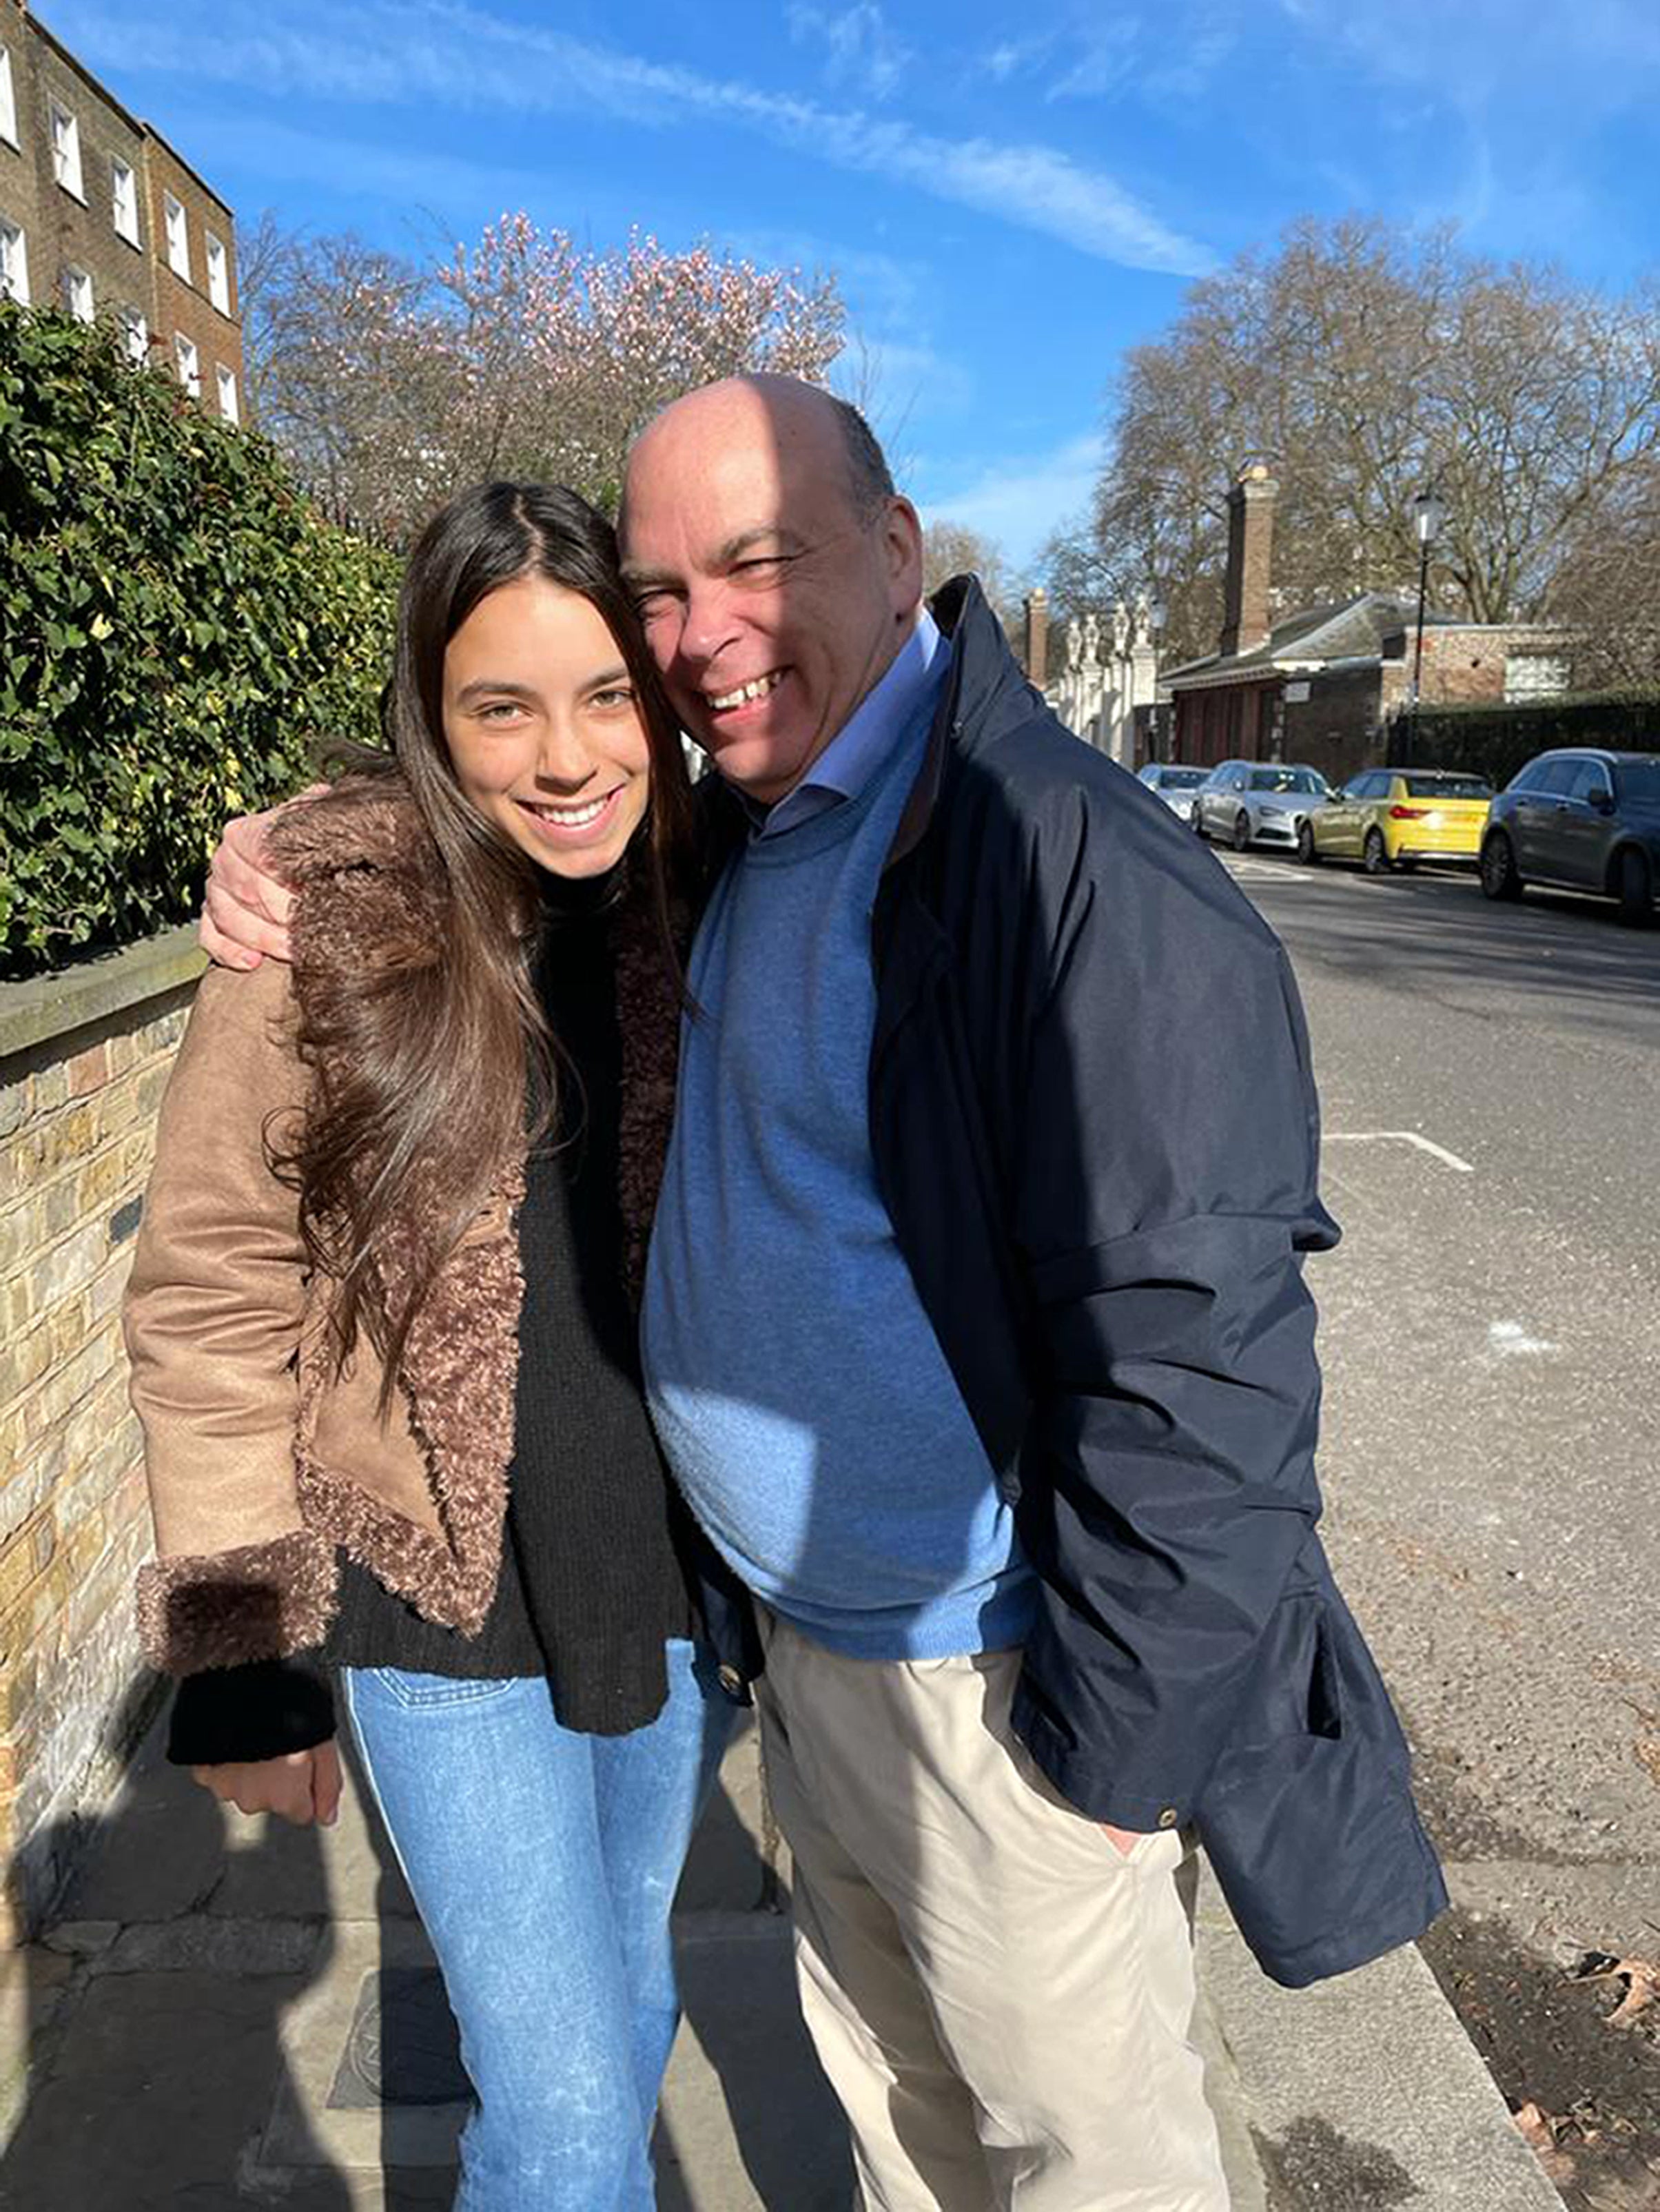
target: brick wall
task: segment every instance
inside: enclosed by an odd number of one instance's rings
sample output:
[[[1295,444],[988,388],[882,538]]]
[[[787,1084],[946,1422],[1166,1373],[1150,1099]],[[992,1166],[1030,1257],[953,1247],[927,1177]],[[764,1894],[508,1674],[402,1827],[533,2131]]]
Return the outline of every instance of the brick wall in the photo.
[[[49,246],[44,242],[40,179],[35,139],[37,105],[34,75],[34,48],[23,13],[14,0],[0,0],[0,44],[9,54],[16,112],[17,144],[0,137],[0,214],[23,230],[27,247],[27,270],[31,295],[37,299],[57,280]]]
[[[246,406],[240,326],[236,318],[238,301],[233,216],[164,140],[151,132],[147,137],[148,216],[155,237],[155,332],[163,361],[173,367],[176,335],[186,336],[197,347],[204,404],[210,412],[218,412],[215,371],[222,364],[236,377],[240,405]],[[185,209],[191,276],[186,283],[169,266],[164,205],[168,194]],[[210,232],[226,248],[230,313],[220,312],[210,300],[207,243]]]
[[[143,157],[142,135],[82,72],[46,40],[36,38],[29,112],[20,114],[21,135],[32,139],[38,182],[38,229],[29,243],[32,295],[37,304],[64,304],[63,270],[72,264],[92,276],[95,308],[136,307],[149,321],[152,309],[152,288],[140,183]],[[79,200],[55,179],[50,123],[51,104],[55,101],[74,116],[78,131],[83,198]],[[137,248],[115,231],[112,161],[118,155],[133,173],[135,195],[140,198]]]
[[[1378,761],[1379,673],[1377,664],[1369,662],[1350,668],[1319,672],[1303,679],[1310,695],[1305,700],[1286,696],[1283,755],[1287,761],[1312,765],[1336,786]]]
[[[0,1850],[9,1869],[0,1941],[19,1941],[48,1905],[72,1858],[79,1821],[101,1810],[154,1705],[156,1685],[140,1662],[133,1620],[133,1577],[151,1547],[137,1424],[129,1407],[119,1310],[153,1153],[155,1119],[201,963],[186,929],[61,976],[0,987]]]
[[[64,269],[72,264],[91,276],[97,310],[137,309],[146,319],[152,358],[174,368],[176,336],[188,337],[197,348],[204,405],[218,412],[217,368],[222,366],[235,376],[238,413],[244,411],[244,376],[234,218],[230,210],[164,138],[124,108],[17,0],[0,0],[0,44],[9,56],[17,114],[17,146],[0,138],[0,213],[25,232],[30,299],[37,305],[64,304]],[[77,198],[56,179],[50,116],[54,99],[75,118],[80,139],[82,198]],[[138,240],[131,244],[115,229],[112,160],[117,156],[133,171]],[[185,282],[170,269],[163,207],[169,193],[184,208],[190,247],[191,278]],[[222,311],[211,300],[206,248],[210,233],[225,250],[227,290]]]
[[[0,211],[25,231],[30,297],[36,305],[64,304],[64,270],[72,264],[92,276],[95,309],[132,308],[150,320],[155,300],[143,198],[143,136],[141,127],[12,0],[0,0],[0,42],[10,58],[19,142],[15,149],[0,140]],[[54,100],[76,118],[81,156],[82,198],[56,180],[50,112]],[[115,228],[112,164],[116,156],[132,172],[138,205],[138,243],[130,243]]]

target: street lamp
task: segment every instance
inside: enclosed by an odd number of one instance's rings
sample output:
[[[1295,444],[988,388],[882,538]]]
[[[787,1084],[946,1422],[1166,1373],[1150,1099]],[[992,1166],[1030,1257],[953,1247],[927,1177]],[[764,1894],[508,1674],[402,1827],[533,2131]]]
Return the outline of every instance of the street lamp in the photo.
[[[1432,485],[1420,491],[1413,501],[1414,525],[1420,550],[1414,656],[1408,706],[1406,746],[1401,766],[1410,766],[1416,747],[1428,569],[1431,548],[1446,518],[1446,507]]]

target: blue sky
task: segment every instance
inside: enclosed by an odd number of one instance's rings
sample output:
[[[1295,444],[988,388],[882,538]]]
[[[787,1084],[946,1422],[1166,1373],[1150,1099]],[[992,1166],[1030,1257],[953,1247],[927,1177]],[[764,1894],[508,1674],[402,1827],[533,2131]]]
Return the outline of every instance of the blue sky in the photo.
[[[1168,323],[1194,276],[1274,236],[1295,216],[1372,210],[1406,221],[1452,221],[1483,252],[1551,258],[1585,280],[1623,288],[1660,259],[1660,0],[1154,0],[1123,9],[1031,0],[1026,7],[796,0],[765,9],[725,0],[641,0],[632,10],[488,0],[45,0],[43,20],[126,101],[172,138],[237,208],[412,251],[437,232],[469,238],[508,207],[604,246],[638,224],[675,246],[704,235],[741,253],[836,270],[861,342],[858,361],[878,426],[919,502],[987,532],[1019,568],[1054,524],[1082,506],[1100,458],[1104,403],[1122,349]]]

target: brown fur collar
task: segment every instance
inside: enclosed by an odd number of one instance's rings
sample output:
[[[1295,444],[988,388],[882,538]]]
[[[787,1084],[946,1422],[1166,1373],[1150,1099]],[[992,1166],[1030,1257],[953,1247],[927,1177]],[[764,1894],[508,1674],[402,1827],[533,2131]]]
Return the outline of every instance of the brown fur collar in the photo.
[[[477,1228],[443,1268],[410,1332],[399,1382],[428,1468],[442,1537],[385,1506],[341,1469],[320,1464],[314,1449],[316,1414],[332,1364],[323,1331],[302,1352],[297,1463],[304,1516],[432,1619],[473,1633],[483,1625],[496,1589],[514,1441],[519,1318],[524,1289],[513,1218],[524,1193],[523,1153],[506,1164]],[[289,809],[272,828],[271,848],[295,894],[294,990],[301,1007],[321,978],[389,962],[417,963],[442,957],[447,901],[441,864],[408,799],[390,779],[386,786],[347,787],[323,799]],[[637,1299],[674,1103],[680,989],[660,941],[646,871],[635,869],[611,927],[622,1055],[619,1194],[629,1282]],[[395,1235],[380,1264],[394,1299],[404,1258]]]

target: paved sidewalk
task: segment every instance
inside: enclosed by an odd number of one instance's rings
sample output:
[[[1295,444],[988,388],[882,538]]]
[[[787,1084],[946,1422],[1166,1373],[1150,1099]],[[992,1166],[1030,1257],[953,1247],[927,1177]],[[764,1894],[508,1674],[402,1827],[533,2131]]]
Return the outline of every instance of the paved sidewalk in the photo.
[[[0,2115],[10,2146],[0,2159],[0,2206],[14,2212],[228,2212],[262,2204],[298,2212],[402,2212],[449,2204],[461,2087],[450,2024],[406,1891],[353,1793],[327,1835],[227,1817],[157,1757],[152,1742],[46,1942],[7,1960],[0,1989]],[[1415,1951],[1297,1996],[1276,1990],[1256,1972],[1208,1884],[1198,1902],[1204,2039],[1237,2212],[1560,2212],[1560,2205]],[[838,2119],[794,2007],[781,1855],[765,1818],[752,1730],[733,1746],[681,1893],[679,1918],[687,2021],[671,2070],[661,2124],[660,2212],[848,2212],[852,2175]]]

